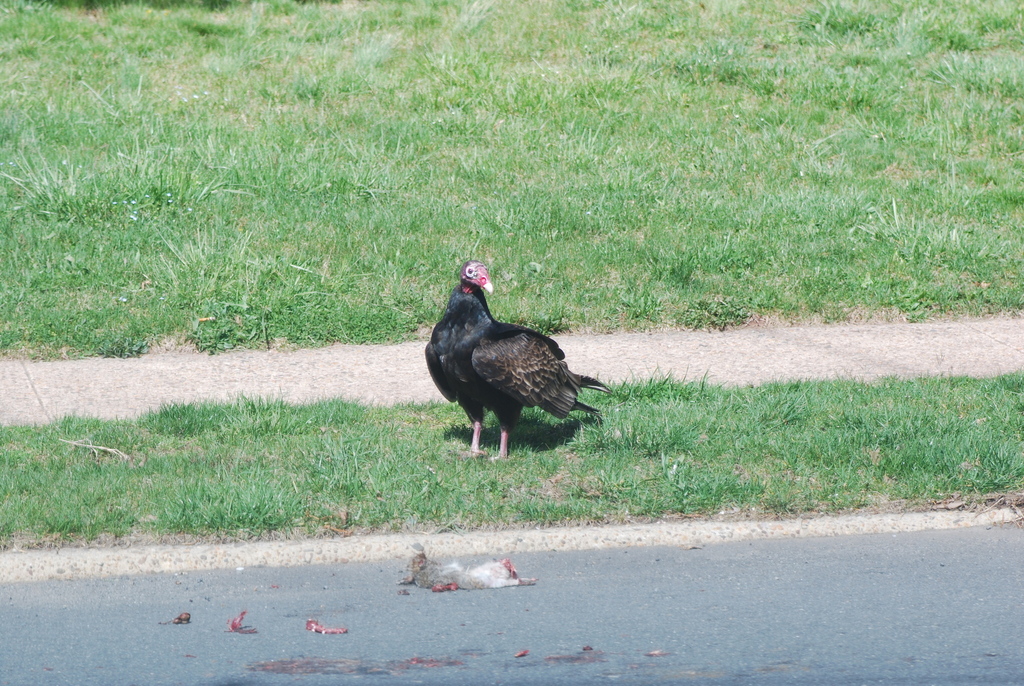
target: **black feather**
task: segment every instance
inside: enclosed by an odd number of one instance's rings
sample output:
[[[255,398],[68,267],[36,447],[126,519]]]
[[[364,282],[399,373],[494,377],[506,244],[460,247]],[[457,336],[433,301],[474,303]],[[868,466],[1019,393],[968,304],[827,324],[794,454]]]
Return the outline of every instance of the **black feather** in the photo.
[[[467,287],[464,279],[453,291],[442,319],[434,328],[425,352],[429,371],[436,385],[444,397],[461,405],[472,422],[482,422],[485,409],[495,413],[503,430],[510,431],[515,428],[523,407],[540,407],[561,419],[575,409],[599,415],[598,410],[577,400],[578,393],[584,388],[610,392],[606,386],[594,378],[573,373],[564,362],[565,354],[553,339],[526,327],[496,321],[490,313],[484,294],[479,288]]]

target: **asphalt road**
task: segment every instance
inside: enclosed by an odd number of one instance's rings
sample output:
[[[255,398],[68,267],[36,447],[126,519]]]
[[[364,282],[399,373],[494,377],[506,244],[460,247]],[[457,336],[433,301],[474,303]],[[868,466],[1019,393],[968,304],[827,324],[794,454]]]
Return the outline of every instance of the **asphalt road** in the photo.
[[[337,684],[355,681],[384,684],[582,684],[605,683],[768,684],[1024,684],[1024,645],[1019,624],[1024,598],[1024,530],[1007,526],[949,531],[718,544],[691,550],[661,547],[601,551],[521,554],[513,559],[522,574],[541,578],[536,586],[446,593],[396,585],[405,563],[267,568],[0,585],[0,684],[140,684]],[[346,635],[319,635],[304,629],[307,618],[350,629]],[[227,621],[244,609],[254,634],[227,633]],[[189,625],[161,624],[183,612],[192,613]]]

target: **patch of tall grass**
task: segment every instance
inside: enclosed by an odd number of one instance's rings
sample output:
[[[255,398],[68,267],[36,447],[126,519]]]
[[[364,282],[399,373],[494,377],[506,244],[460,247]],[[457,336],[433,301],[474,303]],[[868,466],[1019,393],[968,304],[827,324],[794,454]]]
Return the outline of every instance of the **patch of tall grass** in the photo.
[[[755,317],[841,321],[866,317],[909,319],[1020,311],[1024,302],[1019,266],[1024,255],[1024,109],[1024,14],[1018,2],[780,0],[766,3],[648,2],[630,5],[599,0],[504,4],[465,0],[378,2],[42,3],[8,0],[0,15],[0,197],[0,350],[37,355],[101,353],[110,340],[130,340],[135,348],[176,336],[212,351],[284,340],[300,345],[401,340],[436,320],[459,263],[472,255],[493,264],[502,317],[552,330],[735,326]]]

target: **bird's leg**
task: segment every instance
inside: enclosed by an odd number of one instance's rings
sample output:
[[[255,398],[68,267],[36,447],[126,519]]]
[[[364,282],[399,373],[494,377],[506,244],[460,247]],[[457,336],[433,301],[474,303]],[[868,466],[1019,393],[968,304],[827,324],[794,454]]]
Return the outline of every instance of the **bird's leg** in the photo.
[[[494,458],[492,460],[502,459],[507,457],[507,451],[509,430],[501,427],[500,434],[500,445],[499,454]]]
[[[482,428],[482,421],[472,421],[473,432],[470,453],[474,455],[478,455],[483,454],[479,447]]]

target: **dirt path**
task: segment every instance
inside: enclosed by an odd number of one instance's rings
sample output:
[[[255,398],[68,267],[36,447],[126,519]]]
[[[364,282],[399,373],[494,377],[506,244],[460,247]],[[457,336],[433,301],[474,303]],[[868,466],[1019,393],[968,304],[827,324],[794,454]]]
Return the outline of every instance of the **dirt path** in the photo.
[[[991,376],[1024,369],[1024,318],[994,318],[937,323],[747,328],[724,332],[683,331],[633,334],[557,336],[572,369],[611,382],[668,374],[680,380],[706,377],[711,384],[754,385],[777,380],[842,378],[869,380],[886,376],[908,377],[938,375]],[[289,352],[244,351],[218,355],[163,353],[125,360],[96,358],[56,362],[0,361],[0,425],[43,424],[68,414],[105,418],[132,417],[166,403],[205,400],[225,401],[241,395],[274,397],[297,403],[332,397],[379,404],[441,400],[427,373],[423,359],[423,341],[391,346],[336,346]]]

